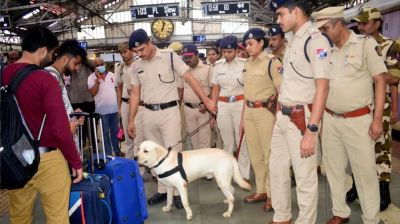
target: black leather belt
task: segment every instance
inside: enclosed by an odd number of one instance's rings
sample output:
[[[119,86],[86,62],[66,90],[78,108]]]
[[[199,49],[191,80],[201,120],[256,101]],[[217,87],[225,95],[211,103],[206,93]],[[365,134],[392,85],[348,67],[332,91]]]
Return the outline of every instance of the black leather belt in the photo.
[[[41,155],[55,150],[58,148],[50,147],[42,147],[42,146],[38,148],[39,152]]]
[[[170,101],[170,102],[158,104],[144,104],[144,107],[150,110],[155,111],[167,109],[171,107],[173,107],[177,105],[177,101]]]
[[[201,107],[202,103],[188,103],[186,102],[183,104],[193,109],[196,109]]]
[[[129,103],[129,98],[122,98],[122,102]]]

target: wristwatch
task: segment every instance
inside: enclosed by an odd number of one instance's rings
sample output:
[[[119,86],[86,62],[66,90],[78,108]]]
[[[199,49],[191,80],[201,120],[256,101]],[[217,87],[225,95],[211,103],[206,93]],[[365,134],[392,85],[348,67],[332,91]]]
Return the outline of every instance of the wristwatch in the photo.
[[[307,126],[307,130],[308,129],[312,132],[314,133],[319,131],[317,130],[319,129],[317,125],[313,124],[308,124]]]

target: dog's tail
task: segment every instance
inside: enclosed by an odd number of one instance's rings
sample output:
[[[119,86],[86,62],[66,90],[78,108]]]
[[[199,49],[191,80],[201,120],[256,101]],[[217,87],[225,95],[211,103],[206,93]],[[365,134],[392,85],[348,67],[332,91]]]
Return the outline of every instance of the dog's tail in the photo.
[[[233,178],[236,183],[242,188],[246,190],[250,191],[252,187],[251,187],[250,183],[249,183],[242,178],[244,177],[241,176],[238,163],[236,159],[232,157],[233,169]]]

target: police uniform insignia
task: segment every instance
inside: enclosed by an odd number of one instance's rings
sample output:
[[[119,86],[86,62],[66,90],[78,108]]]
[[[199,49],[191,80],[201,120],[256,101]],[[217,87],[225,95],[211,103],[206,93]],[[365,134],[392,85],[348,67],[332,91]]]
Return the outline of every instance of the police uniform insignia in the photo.
[[[311,34],[311,38],[314,39],[320,37],[322,35],[321,32],[317,31],[312,33]]]
[[[328,50],[324,48],[317,48],[316,50],[317,58],[322,59],[323,59],[327,58],[328,54]]]
[[[278,69],[278,73],[283,74],[284,69],[283,66],[279,66]]]
[[[375,49],[376,53],[377,51],[378,56],[383,56],[381,50],[379,46],[376,46]]]
[[[272,6],[275,8],[277,8],[278,7],[277,3],[273,2],[271,2]]]
[[[137,74],[143,73],[145,71],[141,70],[137,72],[139,73]]]
[[[251,32],[248,36],[250,39],[253,38],[253,34]]]
[[[230,43],[229,45],[228,43],[227,48],[229,48],[230,50],[231,46]]]
[[[276,29],[275,28],[271,28],[273,32],[276,32]]]
[[[140,45],[140,43],[139,42],[135,42],[135,45],[136,47]]]

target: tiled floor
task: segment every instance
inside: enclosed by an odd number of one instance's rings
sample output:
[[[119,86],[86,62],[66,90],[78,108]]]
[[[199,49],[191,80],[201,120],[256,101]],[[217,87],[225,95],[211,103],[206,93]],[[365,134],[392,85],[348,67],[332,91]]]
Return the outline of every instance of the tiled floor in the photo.
[[[176,210],[174,207],[171,212],[165,214],[162,210],[162,205],[148,206],[149,218],[145,224],[179,224],[183,223],[198,224],[265,224],[272,219],[273,212],[266,213],[262,209],[262,204],[255,204],[251,205],[243,203],[243,199],[248,193],[235,186],[235,206],[233,214],[231,218],[226,218],[222,217],[222,213],[227,209],[227,205],[223,203],[224,198],[222,193],[218,189],[214,181],[199,180],[189,185],[189,198],[193,214],[193,218],[190,222],[185,220],[186,215],[184,210]],[[394,158],[394,169],[391,187],[392,201],[393,203],[388,210],[380,214],[382,223],[391,224],[400,224],[400,209],[395,206],[400,206],[400,158]],[[322,175],[319,176],[319,191],[318,214],[317,224],[325,223],[331,215],[330,209],[330,202],[327,190],[326,178]],[[350,223],[355,224],[362,223],[361,218],[361,211],[358,201],[350,205],[352,212]],[[156,191],[156,185],[148,173],[144,176],[147,194],[150,195]],[[38,202],[38,204],[35,209],[35,223],[45,223],[43,213]],[[295,194],[295,188],[292,188],[292,204],[294,219],[298,214],[297,201]],[[400,155],[400,144],[396,142],[394,149],[395,156]],[[0,221],[0,223],[5,224],[9,223],[8,219],[5,215]]]

